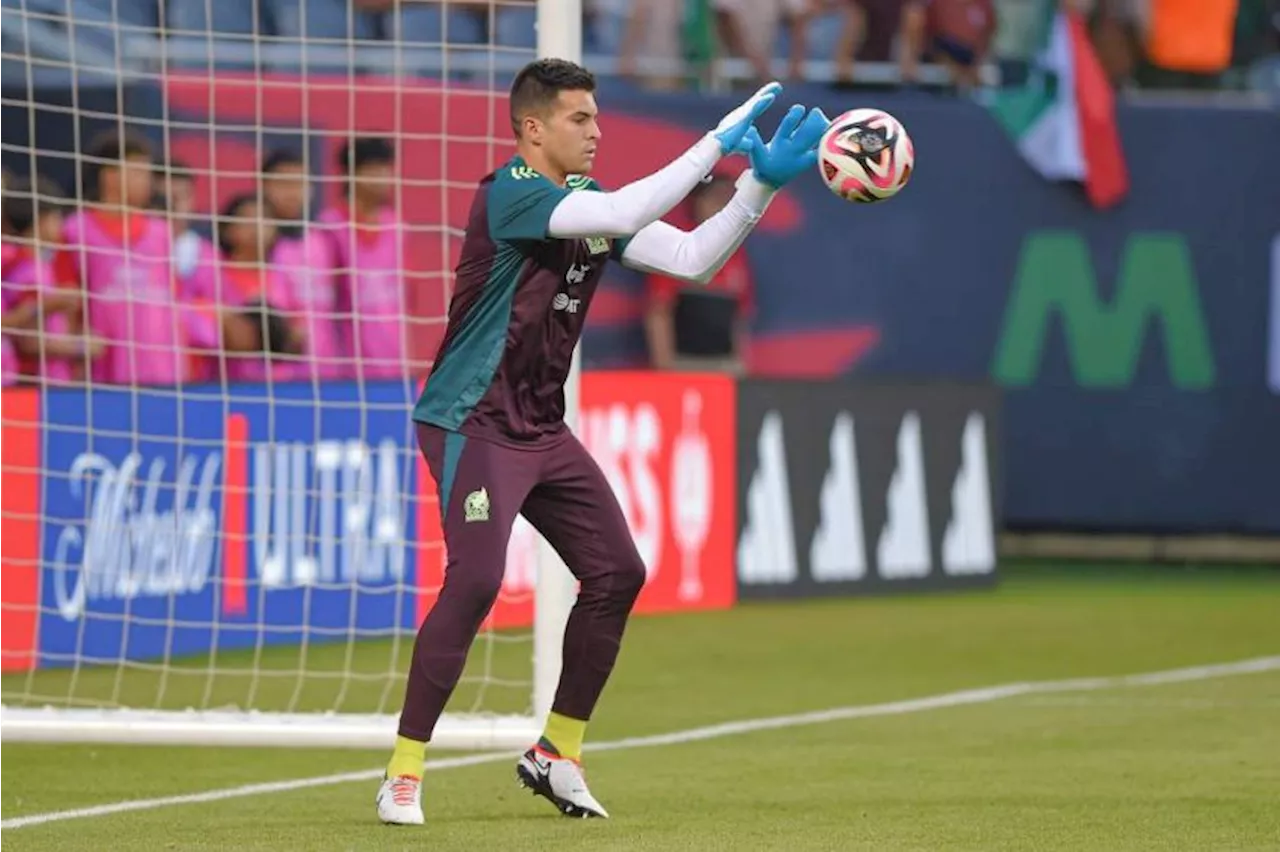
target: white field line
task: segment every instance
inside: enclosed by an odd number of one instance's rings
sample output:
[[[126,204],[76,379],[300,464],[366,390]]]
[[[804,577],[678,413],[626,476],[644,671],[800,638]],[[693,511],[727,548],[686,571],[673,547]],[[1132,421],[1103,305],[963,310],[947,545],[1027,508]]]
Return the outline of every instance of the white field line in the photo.
[[[664,734],[630,738],[586,745],[586,749],[593,752],[683,744],[729,736],[846,720],[901,715],[953,707],[977,705],[1025,695],[1090,692],[1118,688],[1161,685],[1280,670],[1280,655],[1233,662],[1130,675],[997,685],[887,703],[841,707],[828,710],[723,723]],[[208,803],[249,796],[279,793],[338,784],[370,781],[383,776],[382,768],[329,775],[232,787],[198,793],[128,801],[83,808],[35,814],[0,821],[0,829],[13,829],[57,822],[184,805]],[[434,760],[427,765],[428,773],[514,759],[514,755],[503,752]]]

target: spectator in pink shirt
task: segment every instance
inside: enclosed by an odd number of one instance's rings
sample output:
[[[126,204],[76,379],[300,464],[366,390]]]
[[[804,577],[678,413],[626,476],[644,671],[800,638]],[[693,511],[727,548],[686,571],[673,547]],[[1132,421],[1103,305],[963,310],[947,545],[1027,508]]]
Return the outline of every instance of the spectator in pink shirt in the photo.
[[[175,297],[171,272],[172,240],[167,222],[151,213],[153,165],[150,147],[146,140],[129,132],[112,130],[97,138],[86,151],[86,174],[90,189],[88,209],[74,215],[65,223],[64,246],[55,263],[60,284],[83,288],[86,298],[86,320],[94,335],[102,339],[106,350],[92,363],[91,376],[94,381],[132,385],[168,385],[184,381],[188,318]]]
[[[351,375],[364,380],[403,379],[406,371],[405,312],[402,225],[393,208],[395,168],[394,150],[388,139],[366,136],[344,146],[339,155],[339,166],[349,178],[347,201],[325,211],[320,219],[335,248],[339,280],[338,300],[344,349],[353,360]]]
[[[278,216],[276,241],[270,256],[270,265],[284,276],[293,294],[292,298],[300,317],[302,333],[306,340],[305,359],[296,366],[294,379],[311,381],[340,378],[344,375],[344,358],[339,337],[335,248],[333,240],[325,233],[308,225],[311,196],[308,178],[302,158],[294,152],[282,149],[269,155],[262,165],[262,196]]]
[[[15,333],[12,342],[17,361],[10,363],[23,374],[59,384],[65,384],[84,377],[89,361],[102,351],[101,343],[81,334],[81,292],[57,286],[52,258],[62,238],[66,200],[59,185],[46,178],[38,178],[34,187],[23,184],[7,200],[5,212],[15,237],[15,251],[7,261],[4,273],[5,305],[23,310],[22,333]]]
[[[239,315],[253,330],[257,338],[251,351],[227,352],[225,378],[229,381],[257,382],[290,380],[302,348],[303,332],[298,326],[292,292],[286,277],[266,263],[276,240],[275,214],[253,194],[244,194],[231,199],[220,213],[215,226],[219,252],[216,262],[202,267],[192,279],[187,293],[194,303]]]
[[[201,268],[214,265],[217,259],[217,251],[212,242],[192,227],[195,216],[195,175],[182,161],[171,160],[159,175],[164,194],[155,199],[154,207],[169,219],[173,244],[173,271],[175,279],[183,290]]]
[[[198,311],[180,295],[173,273],[173,241],[168,222],[152,213],[154,169],[150,146],[143,137],[114,129],[97,138],[86,151],[89,208],[71,216],[65,224],[63,247],[54,261],[58,284],[83,289],[88,328],[105,345],[102,354],[93,361],[89,375],[94,382],[130,385],[171,385],[192,380],[193,354],[206,357],[211,349],[251,350],[259,344],[253,324],[215,309]]]
[[[170,227],[173,247],[172,272],[178,298],[188,313],[186,328],[186,380],[192,382],[212,382],[220,379],[223,342],[221,318],[213,302],[202,297],[201,290],[207,270],[216,267],[218,256],[213,243],[192,227],[195,207],[195,175],[183,162],[171,159],[165,168],[157,173],[157,178],[164,191],[153,198],[153,209],[160,215],[166,216]],[[241,337],[253,340],[253,330],[242,324]]]
[[[34,300],[21,300],[19,291],[5,283],[0,289],[0,360],[0,384],[6,387],[16,384],[21,379],[21,361],[19,353],[19,343],[25,338],[35,335],[39,320],[40,304]]]
[[[16,383],[20,375],[19,359],[17,348],[11,335],[17,336],[35,324],[35,305],[19,306],[9,287],[0,288],[0,347],[0,385],[7,387]]]

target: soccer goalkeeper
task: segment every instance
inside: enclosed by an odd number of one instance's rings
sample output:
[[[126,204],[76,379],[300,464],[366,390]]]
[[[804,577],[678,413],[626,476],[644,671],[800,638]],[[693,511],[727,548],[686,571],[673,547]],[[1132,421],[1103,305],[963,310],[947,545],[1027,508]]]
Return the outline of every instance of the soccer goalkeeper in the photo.
[[[564,632],[562,673],[543,737],[518,759],[519,781],[572,817],[608,816],[586,785],[579,763],[585,728],[614,665],[627,619],[647,574],[611,488],[595,461],[565,425],[563,387],[593,294],[610,256],[632,268],[706,282],[740,245],[782,185],[814,165],[818,141],[830,122],[819,111],[793,106],[767,144],[752,125],[782,89],[774,82],[759,90],[676,160],[654,174],[607,193],[588,177],[601,139],[592,73],[571,62],[546,58],[519,71],[510,90],[510,111],[519,154],[481,181],[470,212],[445,334],[427,385],[413,412],[420,446],[437,483],[448,559],[441,593],[417,635],[394,753],[375,801],[383,823],[422,824],[421,783],[426,745],[462,671],[469,648],[500,590],[510,530],[521,512],[557,551],[581,585]],[[736,153],[748,154],[752,168],[740,177],[734,197],[721,212],[688,233],[659,221],[711,172],[719,158]]]

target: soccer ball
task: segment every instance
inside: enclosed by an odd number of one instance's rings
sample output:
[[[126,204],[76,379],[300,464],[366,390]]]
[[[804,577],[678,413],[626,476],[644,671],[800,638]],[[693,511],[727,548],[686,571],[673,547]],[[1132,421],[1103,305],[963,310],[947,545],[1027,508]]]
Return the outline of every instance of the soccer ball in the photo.
[[[908,183],[914,164],[914,147],[902,124],[889,113],[877,109],[853,109],[836,117],[820,141],[818,167],[825,183],[832,192],[846,200],[859,203],[873,203],[893,197]]]

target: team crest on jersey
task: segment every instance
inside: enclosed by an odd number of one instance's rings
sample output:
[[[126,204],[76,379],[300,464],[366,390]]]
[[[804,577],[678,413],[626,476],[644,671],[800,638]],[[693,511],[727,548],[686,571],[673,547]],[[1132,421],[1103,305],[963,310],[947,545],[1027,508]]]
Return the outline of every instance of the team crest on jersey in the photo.
[[[513,166],[510,170],[511,176],[516,180],[532,179],[539,176],[539,172],[532,168],[527,166]]]
[[[585,240],[588,250],[591,255],[597,255],[607,253],[610,249],[610,239],[601,237],[592,237]]]
[[[488,521],[490,514],[490,501],[486,489],[483,487],[468,494],[464,501],[464,519],[466,523]]]

